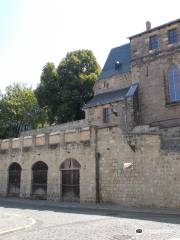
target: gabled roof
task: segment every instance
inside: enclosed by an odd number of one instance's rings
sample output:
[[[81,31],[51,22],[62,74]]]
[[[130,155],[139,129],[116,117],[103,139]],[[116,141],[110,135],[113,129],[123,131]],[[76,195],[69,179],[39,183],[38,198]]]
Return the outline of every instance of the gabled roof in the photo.
[[[95,95],[83,108],[84,109],[94,107],[100,105],[109,104],[107,103],[117,102],[122,100],[126,98],[127,97],[133,96],[138,87],[138,84],[133,84],[126,88],[116,90],[99,94]]]
[[[123,73],[130,71],[131,65],[131,51],[130,44],[126,44],[119,47],[114,48],[111,50],[107,59],[100,75],[98,78],[99,80],[102,79],[115,75]],[[120,66],[118,70],[115,69],[115,65],[117,61],[120,63]]]

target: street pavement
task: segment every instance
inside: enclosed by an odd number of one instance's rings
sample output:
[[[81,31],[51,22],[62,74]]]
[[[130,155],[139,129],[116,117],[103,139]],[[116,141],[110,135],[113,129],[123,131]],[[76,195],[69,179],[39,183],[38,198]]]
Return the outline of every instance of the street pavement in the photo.
[[[32,219],[23,214],[21,214],[13,213],[11,210],[7,211],[8,210],[4,208],[0,208],[0,235],[3,235],[7,233],[12,232],[23,230],[27,228],[32,226],[36,222]]]
[[[157,240],[161,239],[166,240],[180,240],[180,211],[173,209],[166,210],[164,209],[143,209],[123,208],[113,205],[86,205],[45,201],[0,198],[0,217],[4,216],[0,221],[0,233],[3,227],[8,227],[9,229],[23,225],[25,226],[31,224],[31,226],[20,230],[0,235],[0,240],[137,240]],[[142,229],[141,233],[136,232],[137,229]],[[13,216],[17,216],[14,223]]]

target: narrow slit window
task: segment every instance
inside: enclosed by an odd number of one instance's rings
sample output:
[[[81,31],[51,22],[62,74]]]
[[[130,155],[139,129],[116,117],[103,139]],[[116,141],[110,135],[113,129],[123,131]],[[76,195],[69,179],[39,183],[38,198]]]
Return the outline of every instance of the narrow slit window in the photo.
[[[103,111],[103,121],[104,123],[108,123],[109,121],[109,108],[104,108]]]

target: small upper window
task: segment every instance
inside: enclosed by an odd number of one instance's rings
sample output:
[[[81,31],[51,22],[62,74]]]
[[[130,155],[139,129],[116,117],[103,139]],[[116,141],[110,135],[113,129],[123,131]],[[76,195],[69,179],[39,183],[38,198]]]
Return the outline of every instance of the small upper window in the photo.
[[[103,111],[103,121],[104,123],[108,123],[109,121],[109,108],[104,108]]]
[[[173,64],[171,65],[170,66],[168,70],[168,74],[167,79],[168,77],[169,90],[169,94],[170,100],[171,102],[175,102],[180,100],[180,73],[178,68],[177,65]]]
[[[152,50],[158,48],[158,36],[156,35],[154,35],[150,37],[149,42],[149,50]]]
[[[115,70],[118,70],[116,71],[120,70],[121,64],[119,61],[116,61],[115,64]]]
[[[168,43],[171,44],[176,43],[178,39],[177,38],[177,29],[172,29],[168,31]]]

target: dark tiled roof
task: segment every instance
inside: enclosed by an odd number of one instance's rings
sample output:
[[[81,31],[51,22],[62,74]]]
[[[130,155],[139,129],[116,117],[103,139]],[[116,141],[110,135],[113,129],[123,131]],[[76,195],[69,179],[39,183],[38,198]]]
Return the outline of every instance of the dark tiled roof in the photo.
[[[138,87],[138,84],[134,84],[130,86],[129,87],[112,91],[99,94],[95,95],[83,108],[84,109],[97,106],[119,101],[123,100],[125,97],[129,97],[134,95],[135,92]]]
[[[130,44],[126,44],[119,47],[114,48],[111,50],[107,59],[100,75],[98,78],[99,79],[103,79],[109,77],[113,75],[118,75],[116,74],[124,73],[130,71],[131,63],[131,51]],[[120,66],[118,70],[115,69],[115,64],[118,60],[120,64]]]

